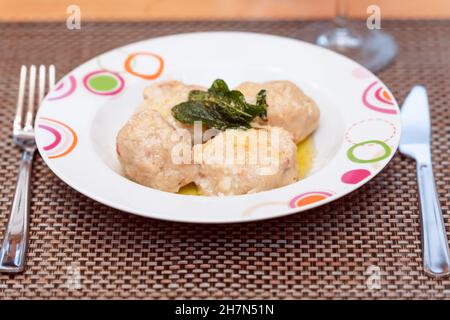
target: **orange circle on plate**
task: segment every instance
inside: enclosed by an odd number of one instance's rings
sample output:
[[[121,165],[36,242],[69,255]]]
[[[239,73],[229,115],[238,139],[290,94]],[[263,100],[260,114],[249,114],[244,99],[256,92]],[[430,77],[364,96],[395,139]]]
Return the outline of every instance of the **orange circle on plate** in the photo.
[[[152,80],[158,78],[161,74],[163,70],[164,66],[164,62],[163,58],[156,54],[148,52],[135,52],[137,53],[130,54],[127,58],[124,64],[125,71],[129,72],[129,73],[147,80]],[[133,70],[131,64],[132,66],[132,62],[135,57],[139,56],[140,55],[150,56],[157,59],[159,63],[159,67],[157,71],[153,74],[145,74],[139,73]]]
[[[306,196],[297,200],[296,205],[298,207],[304,206],[309,204],[317,202],[327,198],[326,196],[322,195],[309,195],[307,196]]]
[[[386,100],[391,101],[392,101],[392,98],[389,93],[385,90],[383,90],[383,96]]]

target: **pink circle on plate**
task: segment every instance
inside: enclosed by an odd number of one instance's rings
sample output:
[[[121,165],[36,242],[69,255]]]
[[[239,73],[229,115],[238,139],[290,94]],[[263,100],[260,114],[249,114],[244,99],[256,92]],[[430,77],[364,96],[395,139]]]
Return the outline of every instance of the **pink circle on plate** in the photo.
[[[368,177],[372,174],[368,170],[364,169],[354,169],[356,170],[352,170],[348,171],[342,175],[341,180],[343,183],[350,184],[356,184]]]

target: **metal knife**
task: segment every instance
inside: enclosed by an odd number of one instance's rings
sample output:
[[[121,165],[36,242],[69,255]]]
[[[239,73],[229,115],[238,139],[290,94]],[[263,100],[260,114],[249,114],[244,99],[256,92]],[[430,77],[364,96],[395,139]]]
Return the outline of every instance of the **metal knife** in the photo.
[[[450,274],[450,256],[447,237],[441,208],[436,190],[432,167],[430,142],[431,136],[431,128],[428,100],[426,89],[421,86],[415,86],[406,98],[401,110],[402,132],[399,151],[403,154],[416,160],[417,178],[419,190],[421,213],[422,237],[422,252],[424,271],[429,275],[435,277],[445,276]]]

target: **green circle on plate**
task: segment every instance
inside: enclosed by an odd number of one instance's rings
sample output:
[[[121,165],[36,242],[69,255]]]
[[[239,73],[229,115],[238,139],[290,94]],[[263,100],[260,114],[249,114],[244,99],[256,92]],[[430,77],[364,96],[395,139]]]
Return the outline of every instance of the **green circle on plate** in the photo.
[[[103,92],[110,91],[114,89],[118,86],[118,80],[114,77],[110,75],[100,75],[92,77],[89,80],[89,84],[92,89]]]
[[[358,163],[371,163],[380,161],[385,159],[389,157],[391,153],[391,149],[385,142],[378,140],[368,140],[370,141],[366,141],[355,144],[349,149],[347,153],[347,157],[353,162]],[[354,154],[354,150],[357,148],[367,144],[377,144],[381,146],[384,150],[384,154],[378,157],[371,159],[361,159],[357,158]]]

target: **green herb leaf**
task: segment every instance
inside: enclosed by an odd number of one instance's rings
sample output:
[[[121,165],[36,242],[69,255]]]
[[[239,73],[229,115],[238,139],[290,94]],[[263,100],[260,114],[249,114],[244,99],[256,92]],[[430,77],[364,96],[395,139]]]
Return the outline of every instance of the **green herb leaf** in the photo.
[[[207,127],[223,130],[230,128],[251,128],[250,123],[257,117],[266,118],[267,112],[266,94],[265,90],[261,90],[256,97],[257,101],[255,105],[247,103],[244,96],[240,91],[234,90],[230,91],[227,84],[222,79],[216,79],[208,90],[209,91],[194,90],[189,93],[188,101],[178,104],[172,108],[172,113],[178,121],[188,124],[192,124],[196,121],[202,121]]]
[[[265,120],[266,120],[267,116],[267,109],[268,105],[266,101],[266,90],[263,89],[263,90],[258,91],[256,104],[259,108],[259,112],[261,112],[257,115]]]
[[[214,93],[216,94],[220,94],[224,95],[230,91],[228,86],[224,80],[220,79],[216,79],[208,90],[208,92]]]
[[[188,101],[179,104],[172,108],[172,113],[175,119],[183,123],[188,124],[194,124],[195,121],[199,121],[203,124],[210,128],[215,128],[220,130],[224,130],[228,128],[246,128],[248,124],[244,123],[239,123],[230,121],[224,114],[220,112],[220,108],[216,105],[198,101]]]

